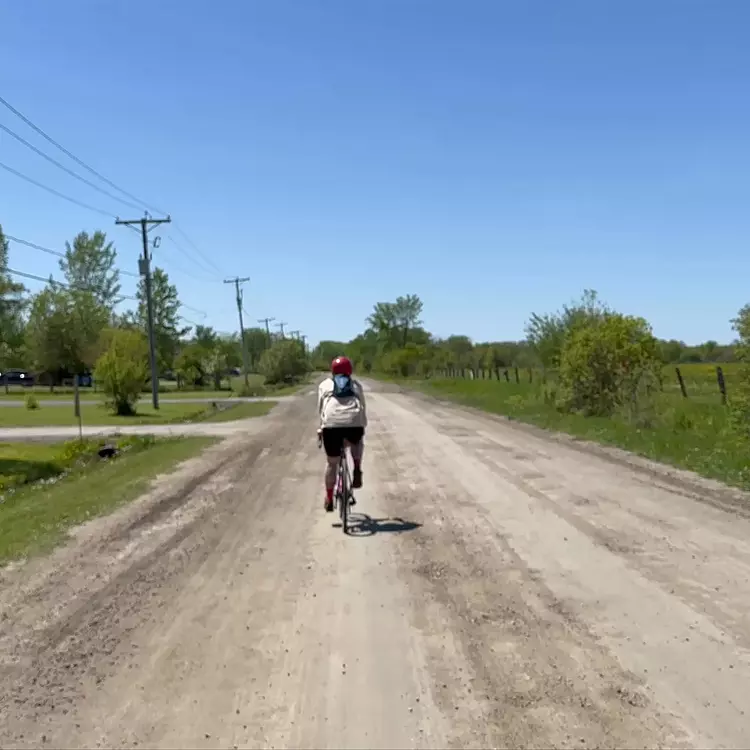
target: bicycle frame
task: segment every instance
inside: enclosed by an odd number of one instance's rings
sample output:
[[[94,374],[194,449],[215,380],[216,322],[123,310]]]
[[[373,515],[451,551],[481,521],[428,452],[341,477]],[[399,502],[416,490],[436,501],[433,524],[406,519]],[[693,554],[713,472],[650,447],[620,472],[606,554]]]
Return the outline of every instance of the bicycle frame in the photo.
[[[334,500],[338,505],[339,512],[342,524],[342,530],[344,534],[348,534],[348,516],[351,494],[351,478],[349,474],[349,469],[347,455],[347,444],[345,440],[342,445],[337,472],[334,494]],[[323,444],[322,435],[319,431],[318,436],[318,447],[321,448]]]
[[[335,492],[335,497],[338,507],[341,520],[343,533],[346,534],[348,530],[348,515],[350,502],[351,488],[351,479],[349,475],[346,441],[342,446],[337,473],[337,480]]]

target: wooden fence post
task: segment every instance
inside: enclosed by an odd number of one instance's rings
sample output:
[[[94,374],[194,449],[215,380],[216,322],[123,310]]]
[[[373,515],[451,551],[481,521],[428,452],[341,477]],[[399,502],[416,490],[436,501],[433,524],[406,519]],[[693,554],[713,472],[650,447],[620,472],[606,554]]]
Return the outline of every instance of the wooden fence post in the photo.
[[[726,385],[722,368],[723,367],[717,366],[716,369],[717,380],[722,399],[722,404],[726,406],[727,398]]]
[[[516,366],[514,369],[515,375],[515,379],[517,384],[520,384],[520,379],[518,367]]]
[[[504,376],[506,380],[506,382],[510,382],[509,372],[508,369],[505,369],[504,372]]]
[[[688,395],[684,381],[679,367],[675,367],[677,377],[680,387],[683,398],[688,398]]]

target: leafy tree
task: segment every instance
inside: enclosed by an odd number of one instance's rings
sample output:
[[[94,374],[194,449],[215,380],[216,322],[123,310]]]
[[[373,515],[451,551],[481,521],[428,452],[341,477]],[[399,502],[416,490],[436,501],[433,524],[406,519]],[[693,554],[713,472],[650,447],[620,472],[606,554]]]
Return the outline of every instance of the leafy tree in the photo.
[[[565,336],[559,361],[559,377],[563,405],[569,410],[582,412],[587,415],[610,416],[617,408],[631,405],[645,386],[651,391],[660,385],[661,364],[656,341],[645,319],[608,312],[599,317],[571,327]]]
[[[26,301],[24,297],[25,288],[22,284],[15,282],[8,271],[9,246],[0,225],[0,369],[4,369],[21,363],[24,338],[24,326],[23,313],[26,306]]]
[[[264,351],[270,347],[272,342],[264,329],[256,327],[245,329],[245,345],[247,349],[249,368],[254,371],[258,370],[260,359]],[[239,356],[239,362],[236,366],[238,367],[242,365],[242,352],[241,345],[238,338],[238,345],[237,352]]]
[[[152,293],[154,324],[158,368],[161,373],[174,368],[175,359],[180,345],[180,340],[190,331],[190,327],[181,327],[179,314],[180,302],[176,286],[170,283],[168,275],[163,269],[156,267],[152,275]],[[145,286],[145,282],[142,278],[137,291],[138,305],[136,318],[141,329],[147,331],[148,319]]]
[[[98,345],[101,334],[108,321],[108,312],[91,292],[65,290],[54,284],[50,284],[32,298],[30,312],[25,334],[26,347],[34,367],[51,374],[54,383],[64,377],[90,371],[99,355]]]
[[[301,341],[293,339],[283,339],[275,342],[260,358],[260,371],[265,377],[267,383],[272,384],[287,382],[292,382],[308,373],[310,369],[309,361]]]
[[[384,302],[376,303],[371,314],[367,319],[368,326],[375,332],[381,345],[382,350],[386,351],[398,346],[405,347],[409,340],[409,333],[421,325],[420,315],[423,309],[423,304],[417,295],[399,296],[394,303]]]
[[[103,353],[96,362],[95,377],[106,395],[106,403],[117,415],[128,416],[135,414],[137,405],[148,374],[148,349],[145,335],[141,331],[124,329],[111,329],[104,332],[102,336]]]
[[[203,387],[208,376],[210,365],[208,361],[208,351],[199,342],[191,342],[182,348],[175,360],[175,367],[179,381],[190,386],[196,386]]]
[[[345,355],[352,357],[347,352],[350,346],[343,342],[327,340],[320,342],[313,350],[311,354],[311,360],[313,368],[317,370],[328,370],[333,359],[338,356]]]
[[[533,313],[526,326],[525,330],[528,342],[535,353],[541,365],[545,368],[554,368],[558,366],[565,336],[577,326],[584,326],[593,321],[599,320],[609,311],[606,305],[601,303],[596,292],[592,290],[585,290],[579,301],[563,307],[562,311],[552,314],[541,315]]]
[[[109,310],[113,309],[118,299],[121,288],[119,281],[119,272],[115,265],[117,254],[112,242],[107,242],[105,232],[95,231],[93,235],[81,231],[75,238],[72,244],[66,243],[65,257],[58,262],[67,282],[71,289],[91,292],[98,302]]]
[[[741,365],[737,381],[732,390],[730,404],[730,417],[733,428],[744,440],[750,440],[750,304],[743,307],[732,321],[733,329],[738,333],[738,340],[735,346],[736,356]]]

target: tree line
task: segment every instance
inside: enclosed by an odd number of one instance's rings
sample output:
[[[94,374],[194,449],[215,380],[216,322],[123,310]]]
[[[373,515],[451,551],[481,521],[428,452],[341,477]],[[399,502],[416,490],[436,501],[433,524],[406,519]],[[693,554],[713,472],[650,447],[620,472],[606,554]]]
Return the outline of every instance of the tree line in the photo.
[[[609,309],[593,291],[585,291],[580,300],[564,305],[560,311],[549,313],[532,313],[525,327],[526,336],[523,340],[474,342],[467,335],[452,335],[440,340],[422,327],[423,304],[417,295],[400,296],[395,302],[378,302],[366,320],[365,331],[349,342],[323,340],[312,352],[313,365],[318,369],[327,369],[332,357],[345,351],[356,361],[360,370],[367,372],[377,371],[403,377],[428,375],[437,370],[457,369],[490,370],[514,367],[554,370],[558,365],[564,337],[577,320],[594,320]],[[738,362],[737,343],[723,344],[712,341],[692,346],[680,341],[653,339],[657,358],[662,364]]]
[[[429,377],[469,372],[489,371],[494,373],[514,367],[540,370],[549,387],[545,396],[562,409],[593,415],[607,415],[624,406],[633,407],[644,404],[661,387],[663,364],[686,362],[750,361],[750,350],[745,339],[750,337],[750,307],[742,310],[733,324],[740,337],[731,345],[721,345],[712,341],[691,348],[681,342],[658,340],[644,318],[621,314],[604,303],[594,291],[586,290],[579,299],[554,312],[532,313],[525,327],[525,339],[517,341],[474,342],[466,335],[453,335],[442,339],[434,336],[422,326],[423,304],[417,295],[409,295],[375,305],[362,333],[349,342],[322,341],[311,354],[315,368],[327,368],[333,356],[346,351],[360,373],[377,372],[398,377]],[[750,383],[750,370],[745,380]]]
[[[145,283],[140,277],[134,298],[122,295],[116,248],[103,231],[80,232],[67,244],[58,265],[64,281],[49,280],[42,290],[32,293],[9,272],[9,243],[0,226],[0,371],[15,368],[34,371],[39,382],[53,387],[91,373],[111,397],[113,408],[121,413],[131,413],[148,379],[147,313]],[[221,386],[223,380],[243,366],[242,341],[237,333],[219,333],[209,326],[189,324],[181,317],[179,291],[163,268],[155,266],[151,277],[157,366],[160,376],[173,379],[185,387]],[[266,372],[271,383],[290,379],[309,366],[302,342],[281,341],[258,327],[245,331],[245,345],[251,370]],[[129,301],[132,305],[121,312],[122,304]]]

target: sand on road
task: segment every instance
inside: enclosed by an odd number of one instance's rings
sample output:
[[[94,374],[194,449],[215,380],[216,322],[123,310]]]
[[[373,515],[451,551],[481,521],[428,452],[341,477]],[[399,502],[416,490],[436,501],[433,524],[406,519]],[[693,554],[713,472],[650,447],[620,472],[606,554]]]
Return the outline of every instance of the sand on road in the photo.
[[[466,410],[375,386],[369,395],[370,420],[365,453],[365,487],[358,492],[352,534],[345,537],[320,502],[323,458],[315,440],[314,398],[310,395],[282,404],[249,435],[237,435],[158,483],[148,497],[80,529],[71,543],[45,559],[2,572],[0,586],[0,745],[20,747],[577,747],[744,747],[750,744],[750,515],[746,507],[633,467]]]

